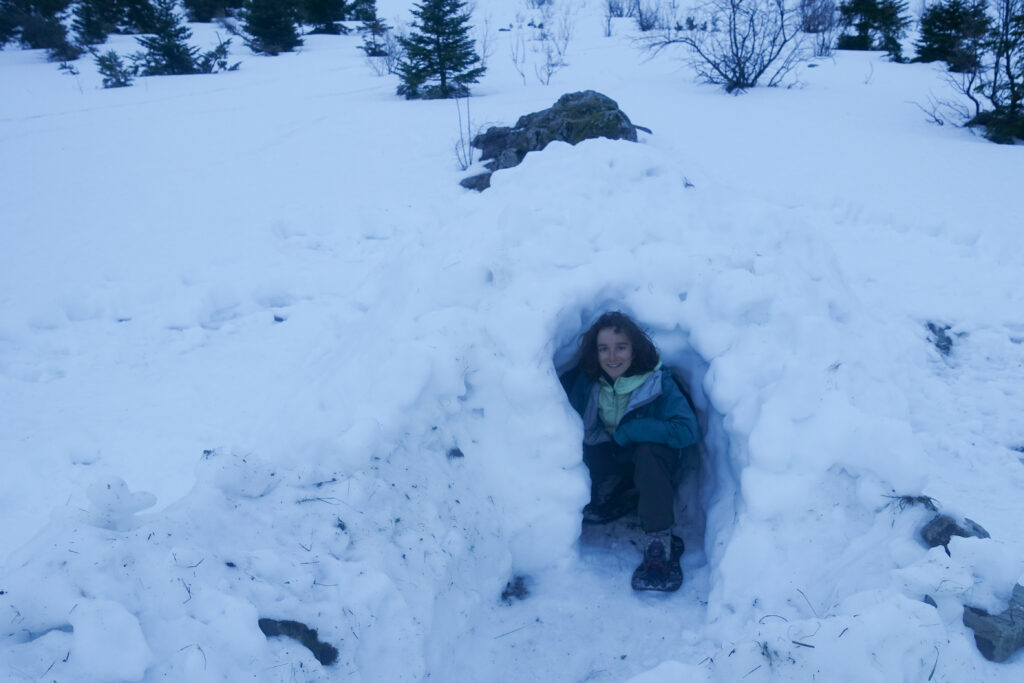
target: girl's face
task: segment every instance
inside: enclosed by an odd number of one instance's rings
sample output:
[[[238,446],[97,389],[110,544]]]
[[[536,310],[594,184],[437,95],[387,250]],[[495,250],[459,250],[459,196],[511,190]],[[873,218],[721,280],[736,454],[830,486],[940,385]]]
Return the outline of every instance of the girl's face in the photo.
[[[633,351],[632,344],[628,336],[614,328],[609,327],[600,330],[597,336],[597,351],[599,364],[602,370],[610,377],[613,382],[628,371],[633,358]]]

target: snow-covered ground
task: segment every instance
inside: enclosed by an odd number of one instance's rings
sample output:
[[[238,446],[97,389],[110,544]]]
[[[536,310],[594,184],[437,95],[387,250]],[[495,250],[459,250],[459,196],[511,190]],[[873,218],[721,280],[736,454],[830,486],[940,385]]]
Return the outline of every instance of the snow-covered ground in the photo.
[[[731,96],[697,83],[678,52],[647,59],[624,20],[605,38],[599,2],[578,3],[567,67],[542,86],[527,63],[525,86],[510,57],[510,43],[533,10],[511,0],[477,4],[491,26],[489,71],[470,101],[471,125],[508,124],[569,92],[592,88],[613,97],[634,121],[653,130],[636,144],[604,140],[554,145],[495,175],[483,194],[461,189],[454,151],[460,125],[453,101],[405,102],[362,59],[358,37],[309,36],[301,52],[268,59],[234,46],[242,69],[219,75],[139,79],[131,89],[102,90],[90,59],[67,76],[35,51],[0,50],[0,459],[0,676],[3,680],[518,681],[1016,681],[1024,678],[1024,655],[998,665],[983,660],[961,618],[965,603],[1001,612],[1024,569],[1024,259],[1016,194],[1024,177],[1022,148],[993,145],[963,129],[931,125],[916,104],[946,92],[937,65],[893,65],[877,53],[841,53],[800,69],[797,86]],[[559,387],[555,367],[594,316],[616,307],[646,323],[668,362],[684,367],[707,430],[702,461],[685,482],[679,504],[686,582],[677,594],[635,594],[628,579],[639,559],[628,523],[580,532],[589,483],[580,459],[581,426]],[[977,520],[993,538],[952,540],[950,556],[921,544],[916,533],[933,513],[898,496],[932,496],[944,513]],[[338,662],[324,668],[295,640],[263,637],[258,618],[302,620],[339,650]],[[953,349],[943,356],[929,338],[928,322],[948,327]],[[383,16],[408,20],[405,0],[380,1]],[[526,598],[500,598],[513,576],[525,576]],[[214,26],[195,26],[195,45],[213,45]],[[134,39],[115,36],[110,45],[131,52]]]

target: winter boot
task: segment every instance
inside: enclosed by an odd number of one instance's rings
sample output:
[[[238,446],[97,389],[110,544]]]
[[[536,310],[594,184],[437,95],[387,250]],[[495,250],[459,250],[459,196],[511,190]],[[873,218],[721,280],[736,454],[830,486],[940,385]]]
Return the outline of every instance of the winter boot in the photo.
[[[610,490],[602,494],[596,490],[592,494],[592,500],[583,508],[583,523],[588,524],[605,524],[616,520],[636,510],[639,496],[632,479],[627,477],[622,479]]]
[[[651,590],[669,592],[678,590],[682,584],[683,576],[680,560],[684,547],[682,539],[666,530],[661,532],[645,533],[642,542],[644,556],[642,562],[633,573],[632,586],[634,590]]]

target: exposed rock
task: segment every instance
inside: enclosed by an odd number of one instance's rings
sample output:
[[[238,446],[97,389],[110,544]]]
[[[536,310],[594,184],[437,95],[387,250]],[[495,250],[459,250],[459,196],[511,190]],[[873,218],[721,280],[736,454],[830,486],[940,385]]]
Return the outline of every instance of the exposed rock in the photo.
[[[267,637],[282,636],[293,638],[309,649],[317,660],[324,666],[333,664],[338,658],[338,650],[330,644],[319,640],[317,630],[311,628],[300,622],[289,620],[280,620],[265,618],[259,618],[258,623],[259,628]]]
[[[508,582],[501,595],[501,599],[507,604],[511,604],[513,598],[520,600],[524,599],[530,594],[526,585],[526,577],[520,575],[516,575]]]
[[[986,659],[996,662],[1003,662],[1024,646],[1024,586],[1017,584],[1014,588],[1008,608],[999,615],[991,615],[982,609],[964,606],[963,623],[974,631],[976,643],[979,650]]]
[[[953,343],[952,338],[948,335],[949,325],[940,325],[931,321],[927,321],[927,327],[930,333],[929,339],[941,354],[948,356],[951,351]]]
[[[468,189],[482,191],[490,186],[490,178],[492,174],[491,172],[487,172],[468,177],[460,181],[460,185]]]
[[[563,95],[551,108],[522,116],[513,127],[492,127],[472,140],[472,146],[482,151],[481,160],[490,172],[518,165],[528,152],[543,150],[551,141],[562,141],[574,145],[586,139],[596,138],[623,139],[635,142],[637,138],[637,127],[632,124],[626,114],[619,109],[617,103],[603,94],[589,90]],[[472,189],[482,190],[489,186],[489,173],[465,179],[461,184]]]
[[[952,536],[966,537],[989,538],[989,533],[982,527],[972,520],[964,518],[962,525],[947,515],[938,515],[925,525],[920,532],[922,538],[929,547],[943,546],[949,555],[948,544]]]

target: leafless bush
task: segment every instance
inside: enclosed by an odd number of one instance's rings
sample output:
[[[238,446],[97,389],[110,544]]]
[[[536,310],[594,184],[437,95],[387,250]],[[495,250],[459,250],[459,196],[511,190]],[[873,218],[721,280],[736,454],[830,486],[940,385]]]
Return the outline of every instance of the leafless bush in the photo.
[[[976,68],[963,72],[946,72],[946,80],[953,90],[967,98],[971,103],[974,112],[965,111],[960,122],[964,122],[981,114],[982,104],[979,95],[982,78],[981,70]]]
[[[404,36],[404,27],[401,32],[397,29],[387,32],[384,41],[385,55],[382,59],[387,73],[391,75],[398,75],[398,68],[405,55],[405,51],[400,39]]]
[[[913,102],[925,115],[928,121],[937,125],[942,126],[949,122],[958,125],[970,118],[969,111],[967,107],[961,103],[946,99],[938,98],[933,95],[929,95],[927,102],[923,104],[919,102]]]
[[[629,0],[606,0],[605,9],[606,16],[610,18],[622,18],[627,16]]]
[[[564,61],[575,30],[575,12],[577,8],[569,3],[564,3],[561,10],[557,15],[549,8],[543,12],[544,23],[547,28],[542,32],[543,40],[551,45],[559,60],[564,66]]]
[[[486,68],[489,58],[493,56],[494,50],[493,36],[491,30],[491,18],[488,14],[476,27],[477,31],[476,42],[480,59],[480,66]]]
[[[627,0],[606,0],[605,4],[604,21],[604,33],[605,37],[611,36],[612,32],[611,28],[612,24],[612,19],[625,17],[626,13]]]
[[[662,29],[666,27],[666,23],[663,17],[663,9],[661,0],[634,0],[633,7],[634,13],[636,17],[638,27],[643,33],[657,29]]]
[[[824,57],[832,54],[841,29],[839,10],[835,0],[800,0],[798,7],[801,31],[813,35],[812,42],[815,56]]]
[[[473,136],[469,98],[455,98],[458,117],[458,138],[455,143],[454,148],[457,163],[461,171],[467,170],[473,163],[473,151],[472,142]],[[465,107],[465,115],[463,118],[463,102]]]
[[[535,64],[534,69],[536,75],[539,81],[544,85],[549,85],[553,75],[566,65],[558,56],[553,43],[549,41],[542,43],[541,53],[543,60]]]
[[[519,74],[522,80],[524,85],[526,85],[526,77],[524,67],[526,60],[526,42],[522,30],[516,29],[510,39],[510,54],[514,67]]]
[[[811,35],[814,56],[825,57],[832,54],[842,28],[838,6],[834,0],[801,0],[799,7],[801,30]]]
[[[730,93],[739,92],[760,84],[770,87],[777,86],[805,59],[797,17],[785,6],[785,0],[711,0],[700,7],[696,17],[689,17],[684,24],[677,23],[644,42],[655,53],[672,45],[680,44],[688,50],[698,78],[706,82],[721,85]]]
[[[575,20],[579,6],[569,0],[563,0],[558,5],[544,4],[540,5],[539,12],[527,21],[527,17],[517,13],[515,25],[509,37],[509,50],[513,65],[525,85],[527,80],[526,73],[531,67],[540,84],[549,85],[554,74],[567,65],[566,58],[575,30]]]

